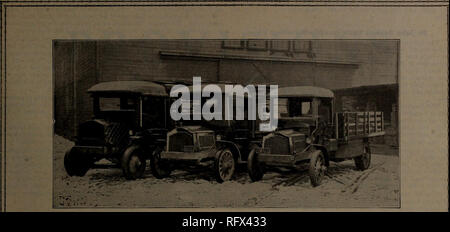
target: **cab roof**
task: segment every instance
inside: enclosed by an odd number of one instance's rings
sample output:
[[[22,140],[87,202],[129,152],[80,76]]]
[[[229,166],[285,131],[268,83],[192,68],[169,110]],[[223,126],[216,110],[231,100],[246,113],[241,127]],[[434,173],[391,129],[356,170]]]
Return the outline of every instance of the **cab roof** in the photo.
[[[134,93],[143,95],[160,96],[168,96],[166,89],[163,85],[159,84],[149,81],[112,81],[108,82],[102,82],[95,85],[88,89],[87,92],[92,93]]]
[[[319,87],[313,86],[292,86],[288,87],[282,87],[278,89],[278,96],[281,97],[314,97],[329,98],[333,98],[334,94],[331,90]]]
[[[225,94],[225,86],[228,84],[222,83],[202,83],[201,86],[200,91],[202,91],[204,87],[210,84],[213,84],[219,87],[223,94],[224,92]],[[192,85],[188,86],[187,86],[190,92],[194,92],[194,86]]]

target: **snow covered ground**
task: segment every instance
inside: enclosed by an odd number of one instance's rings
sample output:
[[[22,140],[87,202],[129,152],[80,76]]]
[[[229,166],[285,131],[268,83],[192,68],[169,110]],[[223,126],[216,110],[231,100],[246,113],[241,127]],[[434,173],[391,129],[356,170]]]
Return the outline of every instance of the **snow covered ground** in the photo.
[[[244,167],[239,168],[234,180],[220,184],[216,182],[207,168],[189,168],[189,170],[175,170],[167,179],[157,179],[153,177],[148,165],[144,178],[132,181],[125,180],[120,169],[92,169],[83,177],[69,177],[66,173],[63,166],[64,152],[74,144],[60,136],[54,136],[54,208],[89,208],[93,207],[124,208],[159,208],[163,207],[212,208],[306,208],[318,207],[323,208],[334,208],[338,207],[351,208],[355,207],[362,208],[399,207],[400,201],[400,167],[398,150],[385,145],[374,145],[372,149],[372,161],[371,168],[363,172],[355,170],[353,160],[337,163],[331,163],[327,175],[319,187],[311,187],[306,170],[286,170],[280,169],[270,170],[260,182],[251,182]]]

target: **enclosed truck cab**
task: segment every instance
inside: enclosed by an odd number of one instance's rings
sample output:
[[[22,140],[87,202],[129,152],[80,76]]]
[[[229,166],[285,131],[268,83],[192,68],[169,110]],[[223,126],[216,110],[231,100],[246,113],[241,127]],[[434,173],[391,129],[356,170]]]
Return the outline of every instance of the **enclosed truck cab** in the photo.
[[[146,165],[146,160],[157,146],[165,143],[165,137],[167,130],[171,128],[173,124],[168,115],[169,100],[166,87],[157,83],[146,81],[115,81],[111,82],[102,82],[91,87],[88,91],[92,97],[94,118],[80,124],[74,146],[65,154],[64,165],[67,172],[70,176],[83,176],[91,168],[96,167],[95,162],[105,158],[120,166],[123,170],[124,176],[128,179],[134,179],[142,176]]]

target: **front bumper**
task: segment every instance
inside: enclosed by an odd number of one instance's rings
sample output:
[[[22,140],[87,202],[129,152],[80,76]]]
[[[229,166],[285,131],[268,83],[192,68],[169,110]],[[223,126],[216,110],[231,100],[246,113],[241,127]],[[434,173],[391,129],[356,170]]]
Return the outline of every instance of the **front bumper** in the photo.
[[[183,161],[190,162],[188,161],[195,162],[201,162],[210,159],[214,158],[215,156],[216,151],[214,150],[204,150],[206,151],[192,152],[181,152],[165,151],[161,152],[160,157],[162,159],[166,160]]]
[[[258,162],[263,163],[268,166],[277,166],[294,167],[299,162],[307,160],[311,157],[309,152],[300,152],[302,153],[292,154],[276,154],[262,153],[258,153]]]

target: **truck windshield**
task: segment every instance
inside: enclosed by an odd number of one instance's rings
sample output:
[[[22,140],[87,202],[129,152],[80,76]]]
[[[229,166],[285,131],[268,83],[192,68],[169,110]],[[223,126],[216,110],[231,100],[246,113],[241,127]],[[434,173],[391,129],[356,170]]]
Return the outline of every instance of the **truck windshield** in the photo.
[[[135,111],[137,102],[135,98],[127,97],[99,97],[99,110],[102,111]]]
[[[312,100],[310,99],[294,98],[280,98],[279,101],[279,111],[280,117],[300,117],[311,116],[312,114]]]

